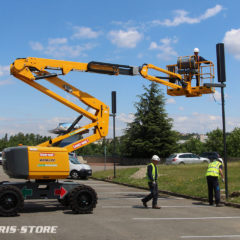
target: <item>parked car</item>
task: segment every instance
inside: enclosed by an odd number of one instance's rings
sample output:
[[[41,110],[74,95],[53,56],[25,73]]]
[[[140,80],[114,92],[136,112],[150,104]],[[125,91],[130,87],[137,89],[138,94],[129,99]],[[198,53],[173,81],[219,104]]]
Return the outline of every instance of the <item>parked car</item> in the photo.
[[[2,166],[2,152],[0,152],[0,163]]]
[[[70,172],[69,174],[71,178],[76,179],[88,179],[88,177],[92,175],[92,170],[90,166],[86,164],[83,164],[79,162],[77,157],[76,154],[72,153],[69,153]]]
[[[201,154],[200,153],[200,157],[208,158],[211,162],[212,161],[221,157],[220,156],[217,152],[205,152]]]
[[[191,153],[175,153],[171,155],[166,159],[166,164],[176,164],[174,165],[182,164],[186,164],[203,163],[208,163],[211,161],[207,158],[203,158],[198,156],[198,155]]]

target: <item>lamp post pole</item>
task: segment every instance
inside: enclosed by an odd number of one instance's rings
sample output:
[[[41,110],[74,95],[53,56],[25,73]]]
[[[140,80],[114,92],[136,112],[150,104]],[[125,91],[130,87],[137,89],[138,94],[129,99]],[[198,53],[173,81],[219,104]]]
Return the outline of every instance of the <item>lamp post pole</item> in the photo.
[[[116,91],[112,91],[112,109],[113,125],[113,139],[114,143],[113,141],[114,145],[113,150],[114,166],[114,178],[116,178],[116,157],[115,159],[116,155],[116,143],[115,139],[116,141],[115,136],[115,125],[116,109]]]
[[[221,93],[222,109],[222,116],[223,132],[223,138],[224,154],[224,159],[225,175],[225,194],[227,200],[228,198],[228,177],[227,160],[227,154],[226,139],[226,135],[225,118],[225,106],[224,91],[224,87],[221,87]]]

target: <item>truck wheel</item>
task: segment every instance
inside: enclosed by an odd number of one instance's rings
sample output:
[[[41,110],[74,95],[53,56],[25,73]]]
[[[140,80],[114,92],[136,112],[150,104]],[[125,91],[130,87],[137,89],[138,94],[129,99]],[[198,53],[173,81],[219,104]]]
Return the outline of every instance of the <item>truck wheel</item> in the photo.
[[[60,205],[63,205],[65,207],[69,206],[69,195],[66,196],[62,199],[58,199],[58,202],[62,204]]]
[[[70,206],[73,212],[78,214],[82,214],[91,213],[96,206],[97,202],[97,195],[95,191],[95,190],[88,186],[84,185],[81,185],[76,187],[70,192],[69,197]]]
[[[80,178],[79,177],[79,175],[77,171],[73,170],[70,174],[71,178],[76,179]]]
[[[23,196],[21,192],[18,188],[14,186],[9,185],[7,186],[0,186],[0,215],[3,216],[14,216],[18,215],[18,212],[23,208],[24,204],[24,200]]]

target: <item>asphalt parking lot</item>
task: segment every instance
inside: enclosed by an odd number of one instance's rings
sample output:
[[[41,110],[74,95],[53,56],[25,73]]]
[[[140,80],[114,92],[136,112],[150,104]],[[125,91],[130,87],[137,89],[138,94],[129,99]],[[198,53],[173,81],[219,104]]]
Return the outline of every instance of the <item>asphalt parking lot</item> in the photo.
[[[56,226],[56,233],[47,233],[43,234],[35,232],[20,233],[19,231],[12,233],[0,233],[0,239],[81,239],[88,240],[97,239],[101,240],[144,239],[152,240],[163,239],[163,240],[174,239],[240,239],[240,209],[225,207],[220,208],[212,207],[200,202],[162,195],[159,196],[159,204],[163,209],[157,210],[150,208],[146,209],[142,207],[140,200],[148,191],[123,186],[94,180],[82,181],[78,181],[94,188],[98,195],[98,204],[93,214],[81,215],[72,214],[71,210],[62,207],[59,203],[54,200],[26,200],[24,209],[18,217],[10,217],[6,218],[0,217],[0,232],[2,226],[8,227],[15,226],[16,229],[20,229],[24,226]],[[0,180],[7,180],[5,175],[0,168]]]

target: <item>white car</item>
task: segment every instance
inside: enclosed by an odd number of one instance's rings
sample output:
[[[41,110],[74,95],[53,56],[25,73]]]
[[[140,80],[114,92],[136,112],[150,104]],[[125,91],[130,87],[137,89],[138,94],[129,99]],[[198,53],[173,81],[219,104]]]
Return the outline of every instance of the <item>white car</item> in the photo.
[[[211,161],[207,158],[199,157],[198,155],[191,153],[175,153],[171,155],[166,159],[166,164],[176,164],[174,165],[182,164],[186,164],[203,163],[208,163]]]
[[[75,154],[74,153],[70,153],[69,156],[70,172],[69,174],[71,178],[76,179],[88,179],[88,177],[92,175],[92,170],[90,166],[89,165],[80,163],[77,158]]]

